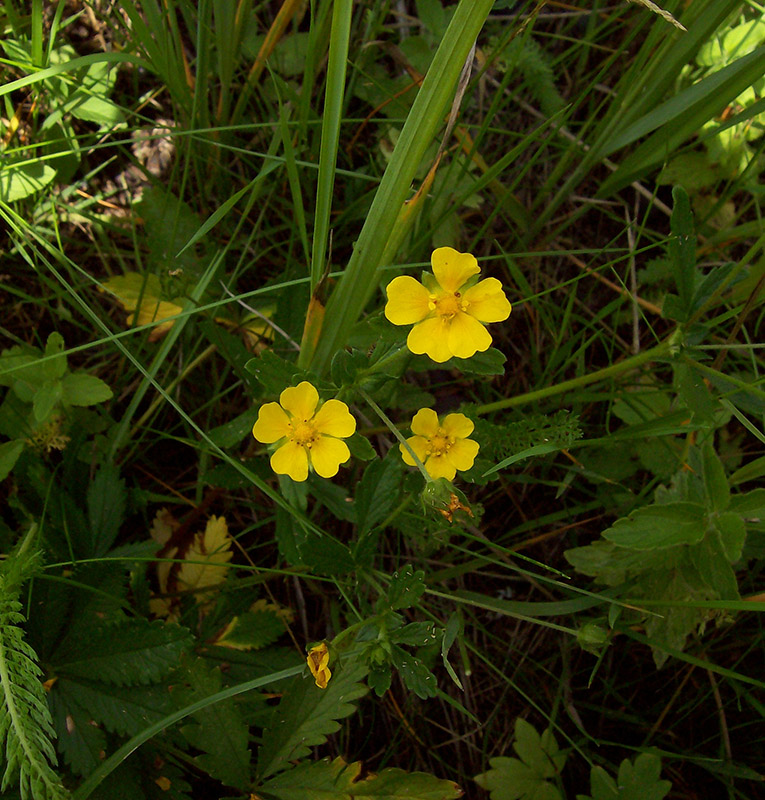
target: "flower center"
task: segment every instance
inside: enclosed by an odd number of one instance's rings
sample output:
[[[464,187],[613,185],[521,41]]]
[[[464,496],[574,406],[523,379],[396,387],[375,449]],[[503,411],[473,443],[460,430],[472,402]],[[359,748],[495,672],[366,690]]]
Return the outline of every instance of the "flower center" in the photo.
[[[439,296],[431,295],[431,306],[439,317],[444,321],[450,320],[457,314],[466,310],[468,304],[462,299],[460,292],[454,292],[452,293],[444,293]]]
[[[446,435],[442,428],[439,428],[436,434],[430,438],[428,443],[429,445],[427,452],[428,456],[433,456],[438,457],[447,454],[455,439]]]
[[[306,420],[301,421],[293,421],[292,426],[292,433],[289,438],[299,445],[310,448],[313,443],[317,439],[319,435],[311,423]]]

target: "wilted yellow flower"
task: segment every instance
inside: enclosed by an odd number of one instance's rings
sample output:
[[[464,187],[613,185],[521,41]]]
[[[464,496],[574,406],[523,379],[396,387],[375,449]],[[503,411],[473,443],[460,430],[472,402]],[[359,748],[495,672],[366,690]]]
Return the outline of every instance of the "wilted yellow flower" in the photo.
[[[441,363],[452,357],[467,358],[490,348],[492,339],[484,324],[506,320],[511,311],[511,305],[505,296],[500,281],[495,278],[487,278],[475,284],[475,278],[480,272],[477,260],[470,253],[461,253],[449,247],[441,247],[433,251],[431,258],[433,274],[423,273],[423,284],[409,276],[397,276],[386,288],[388,299],[385,309],[385,317],[395,325],[414,325],[407,338],[407,346],[414,354],[426,354],[434,361]]]
[[[321,689],[325,689],[331,677],[332,673],[328,666],[330,657],[327,644],[323,642],[310,648],[307,657],[307,664],[315,680],[316,686]]]
[[[272,455],[270,461],[272,467],[277,474],[285,474],[296,481],[306,481],[310,465],[321,477],[329,478],[337,474],[340,465],[350,459],[350,451],[342,439],[352,436],[357,423],[344,402],[334,399],[328,400],[319,407],[319,396],[315,387],[304,380],[298,386],[285,389],[281,394],[279,402],[267,403],[260,408],[258,418],[251,430],[255,439],[265,444],[281,443]]]
[[[423,408],[419,410],[412,420],[411,429],[415,436],[408,438],[407,442],[423,464],[432,479],[445,478],[450,481],[454,478],[457,470],[463,471],[472,468],[480,444],[468,438],[474,428],[473,422],[460,412],[447,415],[441,422],[435,411]],[[414,462],[408,450],[401,443],[399,447],[406,465],[414,466]]]

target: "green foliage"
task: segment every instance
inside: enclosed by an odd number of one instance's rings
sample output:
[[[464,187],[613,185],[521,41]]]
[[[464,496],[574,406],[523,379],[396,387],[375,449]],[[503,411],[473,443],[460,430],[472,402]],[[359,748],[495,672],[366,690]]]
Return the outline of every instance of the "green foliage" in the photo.
[[[15,346],[4,351],[0,357],[0,386],[10,387],[0,408],[0,429],[8,435],[13,430],[23,435],[0,445],[0,481],[10,472],[26,446],[32,445],[47,450],[63,448],[67,441],[64,420],[72,415],[72,408],[95,405],[112,398],[112,392],[101,379],[83,372],[69,372],[62,335],[54,332],[48,337],[44,353],[33,347]]]
[[[360,762],[347,764],[339,757],[330,762],[328,759],[312,763],[302,764],[265,782],[260,789],[266,797],[278,800],[350,800],[359,796],[375,800],[455,800],[463,794],[454,783],[421,773],[409,773],[393,768],[384,769],[378,774],[359,779],[362,767]]]
[[[671,782],[660,779],[661,761],[659,757],[650,753],[640,753],[633,762],[628,759],[623,760],[619,767],[617,779],[612,778],[602,767],[593,767],[591,773],[591,795],[576,794],[577,800],[662,800],[671,790]]]
[[[18,599],[23,583],[33,575],[39,566],[38,554],[32,543],[37,531],[32,527],[17,550],[0,566],[0,690],[3,702],[0,712],[0,766],[3,770],[1,791],[17,784],[22,800],[62,800],[68,795],[51,765],[56,765],[56,759],[52,741],[54,734],[51,717],[39,677],[41,673],[36,654],[25,640],[21,625],[25,620],[21,612],[22,606]]]
[[[129,686],[154,683],[164,678],[177,665],[180,655],[188,650],[192,642],[189,631],[183,627],[158,621],[154,622],[139,618],[109,624],[95,625],[87,632],[87,637],[69,636],[56,651],[55,660],[57,672],[70,676],[86,678],[96,676],[101,680],[120,686]]]
[[[491,768],[488,772],[476,776],[475,781],[483,788],[490,792],[492,800],[563,800],[560,791],[551,781],[558,778],[566,762],[566,754],[560,751],[551,729],[547,729],[540,735],[531,724],[518,717],[515,722],[513,748],[519,757],[495,757],[490,760]]]
[[[262,744],[258,752],[257,773],[261,781],[274,774],[288,768],[290,762],[303,757],[309,753],[310,749],[326,741],[328,735],[338,730],[340,726],[337,721],[351,715],[355,709],[355,701],[366,694],[367,688],[360,683],[369,669],[361,662],[346,661],[340,664],[331,664],[333,675],[325,690],[317,688],[313,681],[302,675],[292,680],[283,698],[274,709],[264,729]]]
[[[181,732],[190,745],[203,752],[194,758],[195,765],[226,785],[243,789],[248,785],[251,759],[248,746],[249,736],[247,726],[233,699],[227,699],[207,706],[194,714],[192,723],[182,727]],[[184,681],[183,687],[173,690],[173,700],[179,708],[220,691],[222,687],[222,677],[219,669],[210,670],[201,660],[197,660],[187,669],[182,671],[179,677]]]
[[[524,86],[538,103],[543,113],[548,116],[552,116],[561,110],[566,103],[555,85],[555,75],[546,51],[529,35],[513,39],[499,51],[498,66],[504,72],[518,70],[523,78]],[[492,50],[497,47],[499,41],[495,39],[489,43]]]
[[[702,629],[710,619],[724,620],[725,616],[700,607],[694,608],[694,602],[719,599],[738,600],[737,584],[733,567],[741,557],[746,539],[747,518],[742,509],[757,506],[761,499],[753,492],[731,497],[723,467],[709,440],[703,447],[690,449],[688,458],[693,474],[684,470],[676,474],[671,487],[657,489],[655,503],[641,507],[603,532],[603,539],[587,546],[566,550],[566,559],[578,570],[609,586],[629,586],[629,594],[635,601],[660,602],[661,614],[645,616],[644,623],[658,667],[667,660],[666,649],[682,650],[690,633]]]

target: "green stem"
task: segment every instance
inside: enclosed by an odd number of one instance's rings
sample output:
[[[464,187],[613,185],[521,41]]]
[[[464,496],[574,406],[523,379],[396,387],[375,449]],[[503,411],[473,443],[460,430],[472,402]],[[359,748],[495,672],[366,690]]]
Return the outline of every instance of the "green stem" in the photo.
[[[357,390],[365,400],[380,418],[395,437],[409,453],[417,467],[425,479],[427,483],[434,481],[425,468],[423,464],[409,444],[399,431],[395,425],[369,395],[361,388],[357,386]]]
[[[475,414],[486,414],[496,411],[537,402],[543,399],[607,379],[637,368],[648,362],[664,357],[670,353],[672,345],[671,336],[658,345],[637,355],[589,374],[568,380],[552,386],[480,406],[476,409]]]

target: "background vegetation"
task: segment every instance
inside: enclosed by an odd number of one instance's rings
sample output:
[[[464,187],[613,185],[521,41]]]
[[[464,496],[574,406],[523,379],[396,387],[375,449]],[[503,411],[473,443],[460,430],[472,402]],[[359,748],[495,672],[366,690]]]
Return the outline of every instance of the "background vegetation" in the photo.
[[[0,212],[4,225],[0,271],[0,503],[0,761],[3,798],[444,798],[610,798],[755,798],[763,782],[762,600],[765,547],[762,197],[765,19],[755,0],[707,0],[621,3],[404,0],[154,0],[5,2],[0,7]],[[402,347],[406,332],[384,320],[384,286],[398,274],[419,274],[439,245],[475,254],[484,273],[500,278],[514,309],[508,321],[491,327],[494,348],[471,359],[437,364]],[[303,379],[349,404],[358,422],[350,463],[333,480],[277,478],[250,432],[260,407]],[[477,464],[440,494],[404,463],[377,406],[405,435],[416,410],[461,411],[476,422]],[[320,640],[330,643],[332,678],[321,690],[307,673],[305,651]]]

